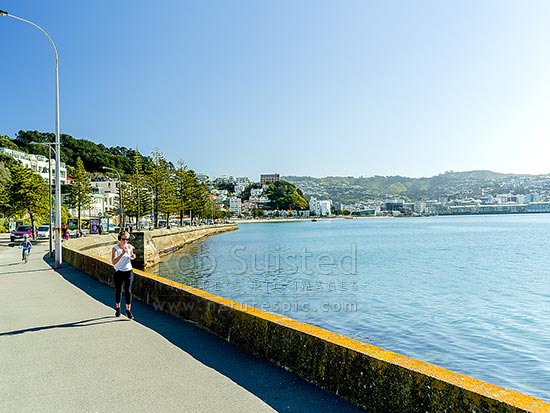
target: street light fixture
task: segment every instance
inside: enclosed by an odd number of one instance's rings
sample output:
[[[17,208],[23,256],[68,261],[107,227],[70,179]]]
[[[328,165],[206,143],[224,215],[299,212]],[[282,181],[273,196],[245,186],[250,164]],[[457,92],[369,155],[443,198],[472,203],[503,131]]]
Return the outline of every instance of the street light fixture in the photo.
[[[118,170],[109,167],[103,166],[104,171],[105,170],[109,170],[114,172],[117,174],[119,182],[119,232],[123,230],[122,219],[122,208],[123,208],[122,204],[121,183],[121,176]]]
[[[0,17],[3,16],[10,17],[14,19],[28,24],[40,30],[47,38],[52,46],[55,57],[55,87],[56,93],[55,100],[56,130],[55,141],[56,149],[55,154],[56,158],[55,179],[55,198],[56,202],[55,215],[55,231],[56,235],[55,240],[55,268],[61,268],[62,264],[62,248],[60,231],[61,227],[61,191],[60,168],[60,127],[59,104],[59,86],[58,53],[54,42],[48,33],[40,26],[28,20],[12,15],[5,11],[0,10]]]

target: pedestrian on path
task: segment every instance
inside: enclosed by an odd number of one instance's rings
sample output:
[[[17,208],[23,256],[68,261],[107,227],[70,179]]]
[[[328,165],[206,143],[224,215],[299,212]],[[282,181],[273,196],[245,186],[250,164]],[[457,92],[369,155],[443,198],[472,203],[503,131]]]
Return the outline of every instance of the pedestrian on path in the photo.
[[[131,311],[131,301],[132,297],[131,292],[131,288],[133,280],[133,269],[131,260],[135,259],[135,255],[133,246],[129,244],[129,233],[125,231],[118,234],[118,244],[115,245],[112,250],[112,262],[115,271],[114,275],[115,289],[115,316],[120,317],[121,297],[122,287],[124,284],[124,293],[126,309],[126,315],[131,321],[134,317]]]

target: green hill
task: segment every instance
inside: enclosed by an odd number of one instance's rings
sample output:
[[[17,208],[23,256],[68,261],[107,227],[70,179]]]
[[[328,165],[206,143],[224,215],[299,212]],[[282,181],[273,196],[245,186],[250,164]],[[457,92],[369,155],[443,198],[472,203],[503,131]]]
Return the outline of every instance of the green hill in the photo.
[[[446,198],[451,199],[464,199],[472,197],[478,197],[482,194],[496,194],[509,192],[520,193],[543,192],[548,190],[546,183],[547,175],[531,175],[505,174],[484,170],[457,172],[450,171],[436,176],[425,178],[411,178],[400,176],[345,177],[332,177],[316,178],[304,176],[285,176],[284,179],[294,184],[303,191],[305,195],[331,199],[338,203],[349,203],[375,201],[391,198],[399,198],[409,201],[429,200]]]
[[[121,171],[126,174],[131,174],[134,157],[136,150],[119,146],[115,147],[108,147],[102,144],[97,144],[91,141],[84,139],[78,139],[64,133],[60,137],[62,149],[61,152],[61,161],[65,163],[68,167],[74,167],[77,157],[81,158],[87,172],[102,172],[102,167],[105,166],[111,167]],[[19,150],[23,152],[43,155],[48,157],[48,147],[44,145],[38,145],[30,142],[55,142],[55,135],[52,133],[47,133],[36,131],[26,131],[20,130],[14,139],[0,135],[0,144],[4,147]],[[146,164],[150,157],[142,157],[142,164]]]

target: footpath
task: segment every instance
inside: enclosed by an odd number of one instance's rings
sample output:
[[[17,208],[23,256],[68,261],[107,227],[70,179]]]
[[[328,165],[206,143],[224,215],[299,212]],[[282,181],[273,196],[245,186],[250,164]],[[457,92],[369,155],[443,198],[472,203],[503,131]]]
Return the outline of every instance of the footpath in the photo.
[[[12,412],[42,411],[47,412],[175,411],[182,412],[360,412],[356,407],[302,380],[296,376],[244,353],[218,338],[192,325],[159,312],[135,299],[132,308],[136,321],[130,321],[123,315],[116,319],[113,308],[114,290],[65,263],[60,270],[52,269],[53,259],[49,258],[48,242],[36,243],[27,263],[21,262],[21,249],[11,245],[7,234],[0,235],[0,410]]]

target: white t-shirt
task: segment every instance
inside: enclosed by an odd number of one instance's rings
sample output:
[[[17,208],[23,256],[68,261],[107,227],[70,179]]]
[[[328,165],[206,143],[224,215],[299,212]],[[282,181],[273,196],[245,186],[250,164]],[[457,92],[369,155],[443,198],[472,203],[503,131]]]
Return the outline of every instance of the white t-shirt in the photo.
[[[114,248],[116,251],[116,256],[115,258],[123,254],[122,258],[115,264],[114,265],[114,269],[117,271],[128,271],[132,270],[132,267],[130,255],[131,255],[133,248],[130,244],[127,244],[129,251],[125,252],[121,249],[119,245],[115,245]]]

